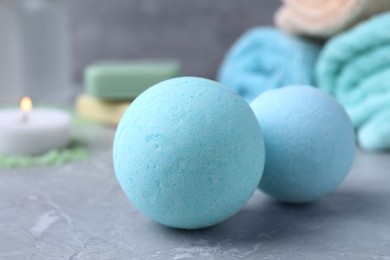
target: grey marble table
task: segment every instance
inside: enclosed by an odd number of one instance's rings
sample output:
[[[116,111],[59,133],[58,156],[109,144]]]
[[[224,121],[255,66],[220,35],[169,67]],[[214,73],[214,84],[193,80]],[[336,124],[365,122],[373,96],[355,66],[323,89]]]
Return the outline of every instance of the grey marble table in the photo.
[[[211,228],[195,231],[186,231],[170,229],[155,223],[138,212],[127,199],[116,182],[112,166],[111,153],[111,145],[114,131],[109,129],[99,129],[99,139],[91,147],[93,154],[90,160],[61,167],[36,168],[25,170],[9,170],[0,172],[0,259],[172,259],[176,260],[185,259],[390,259],[390,155],[358,152],[352,171],[342,186],[326,198],[316,203],[302,206],[292,206],[278,203],[257,191],[245,207],[235,216],[221,224]]]

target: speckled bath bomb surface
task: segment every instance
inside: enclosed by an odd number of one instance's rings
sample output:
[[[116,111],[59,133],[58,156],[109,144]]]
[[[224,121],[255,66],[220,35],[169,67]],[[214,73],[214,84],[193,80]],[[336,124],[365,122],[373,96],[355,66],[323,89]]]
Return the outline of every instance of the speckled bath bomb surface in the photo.
[[[266,161],[263,175],[260,185],[261,190],[273,197],[281,201],[293,203],[300,203],[311,202],[319,199],[338,187],[349,172],[355,153],[355,136],[351,122],[343,108],[338,104],[336,100],[320,90],[304,86],[296,86],[267,91],[255,99],[251,104],[261,126],[266,148]]]
[[[138,209],[154,220],[165,225],[178,228],[191,229],[206,227],[216,224],[235,214],[248,200],[260,182],[264,164],[264,145],[261,131],[255,116],[245,101],[228,89],[216,82],[199,78],[186,77],[164,81],[150,88],[135,100],[124,115],[118,127],[115,138],[113,156],[116,176],[121,186],[129,198]]]

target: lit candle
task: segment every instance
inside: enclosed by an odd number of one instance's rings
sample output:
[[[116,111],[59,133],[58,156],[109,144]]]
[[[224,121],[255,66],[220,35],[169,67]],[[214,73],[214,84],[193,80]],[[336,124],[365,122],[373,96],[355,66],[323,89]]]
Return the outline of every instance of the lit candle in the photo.
[[[25,96],[20,103],[20,110],[14,109],[5,109],[0,111],[0,154],[15,155],[35,155],[44,153],[50,150],[63,147],[68,144],[70,135],[70,123],[71,119],[69,114],[65,112],[52,109],[32,109],[32,100]]]

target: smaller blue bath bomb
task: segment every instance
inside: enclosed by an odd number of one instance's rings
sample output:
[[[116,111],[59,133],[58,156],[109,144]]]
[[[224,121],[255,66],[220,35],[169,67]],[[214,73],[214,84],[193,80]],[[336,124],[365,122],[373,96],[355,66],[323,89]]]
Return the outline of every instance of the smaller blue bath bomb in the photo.
[[[278,200],[291,203],[303,203],[315,201],[328,194],[339,186],[348,173],[352,164],[355,152],[355,136],[351,122],[342,106],[338,104],[336,100],[320,90],[304,86],[292,86],[268,91],[256,98],[251,105],[262,128],[266,149],[266,161],[263,175],[260,185],[261,190]]]
[[[232,91],[216,82],[199,78],[185,77],[164,81],[148,89],[135,100],[121,119],[115,136],[113,157],[116,176],[121,186],[129,198],[140,211],[161,224],[176,228],[193,229],[207,227],[225,220],[236,213],[248,200],[259,184],[264,166],[264,142],[258,122],[253,112],[247,103]]]

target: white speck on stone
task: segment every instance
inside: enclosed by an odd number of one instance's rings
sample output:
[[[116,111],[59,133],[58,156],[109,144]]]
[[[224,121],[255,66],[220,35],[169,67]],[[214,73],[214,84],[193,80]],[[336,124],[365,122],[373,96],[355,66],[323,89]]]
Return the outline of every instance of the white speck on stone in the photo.
[[[251,249],[243,251],[235,247],[230,243],[227,242],[219,243],[213,246],[209,245],[206,240],[201,240],[189,247],[181,247],[175,248],[168,250],[157,251],[151,256],[146,259],[152,259],[169,258],[173,260],[191,259],[192,258],[197,259],[200,257],[210,259],[214,259],[215,256],[222,257],[241,259],[245,259],[252,255],[257,254],[263,244],[261,243],[253,244]],[[229,249],[223,249],[228,246],[232,247]]]
[[[178,260],[192,258],[195,256],[189,253],[184,253],[182,254],[177,255],[171,259],[176,260]]]
[[[30,230],[31,234],[36,238],[37,238],[41,237],[44,232],[48,229],[50,228],[50,226],[60,219],[59,216],[56,215],[55,211],[49,211],[40,216],[38,220],[35,225]]]
[[[29,197],[28,195],[28,200],[37,200],[38,198],[38,197],[34,195],[30,195]]]

